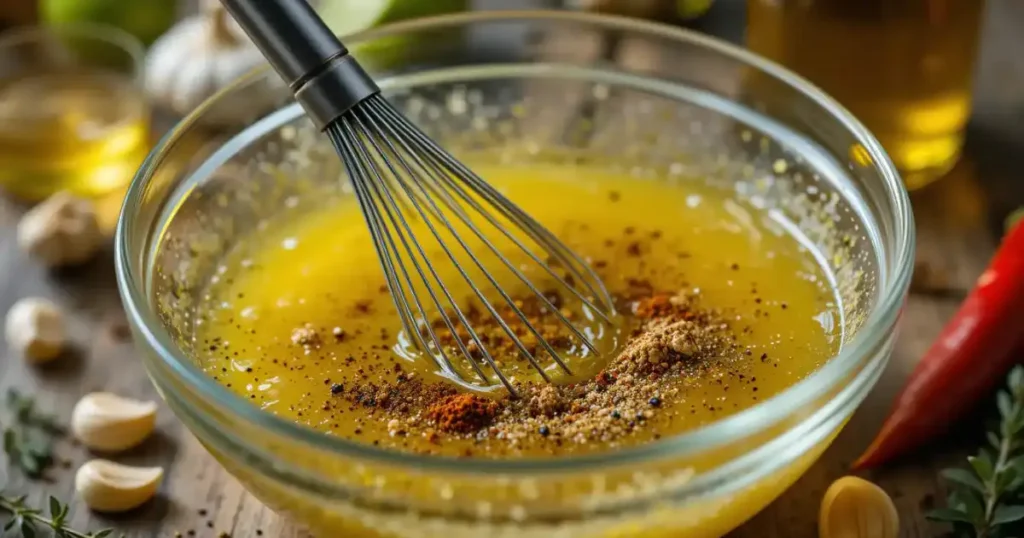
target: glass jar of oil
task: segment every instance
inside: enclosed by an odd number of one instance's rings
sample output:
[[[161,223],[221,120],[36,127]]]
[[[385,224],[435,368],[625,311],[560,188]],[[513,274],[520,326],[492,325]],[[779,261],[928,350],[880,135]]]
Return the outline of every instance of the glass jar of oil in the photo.
[[[908,188],[921,187],[946,173],[959,158],[970,108],[972,79],[985,0],[748,0],[748,48],[784,65],[815,83],[842,103],[874,133],[901,172]]]
[[[136,39],[115,28],[95,24],[17,29],[0,36],[0,187],[18,197],[30,200],[42,199],[57,191],[66,190],[82,196],[96,197],[122,189],[129,182],[148,151],[150,111],[143,93],[141,79],[144,49]]]

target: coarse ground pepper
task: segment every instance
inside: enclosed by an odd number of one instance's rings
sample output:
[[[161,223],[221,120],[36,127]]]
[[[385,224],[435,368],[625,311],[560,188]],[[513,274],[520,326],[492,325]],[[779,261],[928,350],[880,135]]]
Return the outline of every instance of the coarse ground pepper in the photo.
[[[459,391],[447,384],[399,377],[395,383],[378,381],[360,384],[336,393],[349,402],[385,414],[391,436],[423,434],[439,444],[447,436],[503,443],[514,446],[529,437],[533,440],[548,439],[557,446],[563,443],[613,442],[644,429],[665,400],[677,398],[679,390],[675,383],[680,377],[713,374],[719,363],[742,355],[721,312],[698,307],[695,298],[681,293],[650,293],[648,283],[637,282],[631,288],[644,297],[619,297],[639,320],[622,351],[597,376],[585,381],[566,385],[526,382],[517,385],[521,398],[505,396],[495,399]],[[539,299],[534,297],[517,300],[516,305],[528,313],[530,322],[554,331],[553,314],[544,310]],[[497,322],[473,312],[471,321],[483,340],[500,345]],[[526,330],[521,322],[507,321],[516,334]]]

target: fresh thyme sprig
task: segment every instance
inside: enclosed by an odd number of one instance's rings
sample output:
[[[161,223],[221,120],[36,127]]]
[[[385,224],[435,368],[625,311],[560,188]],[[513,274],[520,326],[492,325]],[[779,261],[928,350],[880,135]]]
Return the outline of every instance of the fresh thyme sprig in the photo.
[[[30,478],[39,478],[53,461],[53,443],[54,437],[63,433],[63,428],[53,416],[39,412],[32,397],[23,395],[12,389],[7,393],[6,406],[9,416],[7,423],[3,428],[3,448],[11,464],[19,468]]]
[[[944,469],[941,474],[949,484],[950,490],[945,507],[927,514],[930,519],[952,523],[958,535],[979,538],[996,538],[1002,536],[1006,525],[1024,519],[1024,505],[1011,504],[1024,484],[1024,367],[1016,366],[1008,375],[1008,390],[1000,390],[997,395],[997,404],[1000,416],[998,432],[988,432],[987,438],[992,450],[981,448],[977,456],[967,458],[971,469],[959,468]]]
[[[34,538],[39,535],[40,529],[51,529],[54,538],[104,538],[110,536],[115,530],[105,529],[89,533],[85,533],[69,528],[66,524],[69,506],[61,503],[56,497],[49,496],[49,516],[44,515],[42,511],[25,505],[25,496],[13,498],[0,495],[0,510],[10,513],[12,517],[2,528],[5,533],[13,529],[18,530],[22,538]]]
[[[63,428],[55,417],[39,411],[32,396],[25,396],[12,389],[8,392],[5,404],[7,418],[3,430],[3,446],[10,465],[18,467],[30,478],[39,477],[53,461],[53,442],[55,437],[63,433]],[[68,527],[66,521],[70,507],[50,495],[48,502],[49,516],[41,510],[27,505],[25,496],[11,497],[0,493],[0,512],[10,513],[10,519],[4,523],[1,534],[16,530],[21,538],[34,538],[39,535],[41,529],[51,529],[53,538],[104,538],[114,533],[113,529],[105,529],[89,533],[84,533]]]

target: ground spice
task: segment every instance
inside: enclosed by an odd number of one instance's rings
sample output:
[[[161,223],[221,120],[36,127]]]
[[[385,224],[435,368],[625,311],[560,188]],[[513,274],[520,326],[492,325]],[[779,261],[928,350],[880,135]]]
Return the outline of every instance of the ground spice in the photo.
[[[476,395],[465,393],[446,396],[428,408],[426,414],[428,419],[434,421],[438,428],[442,431],[450,433],[472,433],[490,425],[498,410],[498,403]]]
[[[355,404],[386,414],[389,435],[421,435],[436,443],[443,443],[446,435],[484,442],[495,441],[513,448],[529,438],[557,445],[562,443],[615,442],[650,426],[655,413],[669,412],[667,402],[679,401],[677,378],[706,376],[723,362],[749,356],[738,349],[723,312],[700,308],[695,298],[686,294],[653,292],[649,281],[629,282],[628,293],[615,299],[626,304],[639,323],[623,348],[601,373],[583,382],[566,385],[526,382],[517,383],[518,399],[504,396],[495,399],[458,391],[448,384],[410,379],[401,370],[395,383],[381,380],[330,391]],[[517,351],[496,323],[476,311],[466,314],[484,342],[498,350],[494,355],[502,360]],[[545,333],[557,331],[554,314],[546,309],[538,298],[515,301],[529,321]],[[510,324],[515,334],[520,335],[526,330],[521,322]],[[562,299],[553,293],[548,300],[559,306]],[[562,346],[568,341],[555,339]]]

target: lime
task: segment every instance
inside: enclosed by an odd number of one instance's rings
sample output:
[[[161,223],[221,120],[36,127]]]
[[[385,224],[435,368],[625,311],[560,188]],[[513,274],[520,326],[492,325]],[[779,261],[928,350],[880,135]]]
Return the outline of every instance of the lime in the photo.
[[[73,23],[90,22],[115,26],[135,36],[144,43],[148,45],[169,29],[176,19],[177,1],[173,0],[42,0],[40,4],[40,12],[42,20],[47,23]]]
[[[467,9],[468,0],[321,0],[318,4],[318,12],[332,30],[342,36],[383,24],[412,18],[443,14]]]
[[[677,0],[676,4],[678,16],[684,19],[694,19],[699,17],[706,13],[710,8],[714,0]]]
[[[396,21],[468,10],[468,0],[322,0],[316,4],[319,13],[331,30],[342,37],[380,25]],[[453,37],[450,31],[448,36],[435,36],[426,32],[412,36],[393,36],[355,44],[351,48],[354,55],[371,70],[387,70],[413,61],[418,53],[424,53],[424,47],[428,48],[449,45]]]

